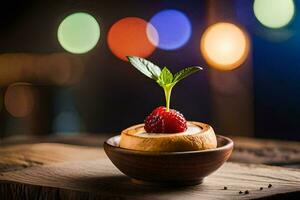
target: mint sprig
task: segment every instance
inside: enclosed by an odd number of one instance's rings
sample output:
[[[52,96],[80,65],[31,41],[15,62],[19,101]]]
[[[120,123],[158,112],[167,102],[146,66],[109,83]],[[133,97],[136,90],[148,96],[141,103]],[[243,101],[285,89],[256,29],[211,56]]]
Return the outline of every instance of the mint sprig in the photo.
[[[180,81],[190,75],[200,70],[202,70],[202,68],[197,66],[188,67],[178,72],[173,75],[171,71],[166,67],[162,69],[158,66],[147,60],[146,59],[135,56],[127,56],[128,59],[131,64],[142,73],[148,77],[156,81],[164,90],[166,102],[166,110],[169,111],[170,107],[170,99],[172,90],[175,85]]]
[[[156,80],[159,78],[161,71],[161,69],[157,66],[151,62],[145,59],[139,57],[133,56],[127,56],[128,59],[132,65],[142,73],[148,77],[153,79]]]

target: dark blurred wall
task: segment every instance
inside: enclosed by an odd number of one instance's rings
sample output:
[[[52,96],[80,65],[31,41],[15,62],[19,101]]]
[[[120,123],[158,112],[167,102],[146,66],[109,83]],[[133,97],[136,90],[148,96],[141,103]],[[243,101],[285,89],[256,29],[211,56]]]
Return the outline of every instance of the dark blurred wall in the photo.
[[[188,3],[179,0],[175,1],[139,1],[135,0],[129,1],[83,1],[49,1],[11,1],[6,8],[2,7],[3,24],[0,35],[1,44],[0,49],[2,53],[14,53],[19,52],[41,54],[64,52],[57,40],[56,33],[59,23],[68,15],[74,12],[83,11],[92,14],[99,22],[101,29],[101,35],[99,43],[93,50],[82,56],[85,61],[85,72],[82,80],[70,88],[87,132],[117,132],[130,125],[143,122],[144,118],[154,108],[165,103],[162,89],[152,81],[144,77],[129,64],[115,57],[108,48],[106,38],[108,30],[115,22],[124,17],[134,16],[149,20],[154,14],[162,9],[169,8],[179,9],[186,13],[192,23],[193,35],[185,46],[175,51],[165,51],[157,49],[149,58],[160,65],[168,66],[174,72],[188,66],[195,65],[206,66],[202,58],[201,60],[199,49],[199,39],[204,28],[204,2],[198,1],[192,1]],[[207,70],[186,80],[175,88],[172,97],[171,106],[179,110],[185,114],[186,118],[206,122],[210,121],[210,110],[209,89],[207,79]]]
[[[87,12],[94,16],[100,24],[101,30],[100,40],[94,49],[79,57],[85,61],[85,70],[81,80],[67,89],[74,99],[76,107],[87,132],[118,132],[133,124],[143,122],[146,115],[159,105],[164,105],[164,98],[162,89],[151,80],[143,76],[127,63],[115,57],[109,49],[106,41],[109,28],[119,19],[130,16],[134,16],[149,20],[154,14],[163,9],[170,8],[178,9],[186,13],[192,24],[192,35],[188,42],[182,48],[172,51],[167,51],[156,49],[149,59],[162,66],[167,66],[174,72],[184,67],[195,65],[204,66],[205,70],[185,80],[174,88],[170,106],[181,111],[187,119],[206,122],[216,127],[217,132],[235,135],[244,134],[243,129],[237,129],[237,132],[231,132],[216,126],[212,113],[213,108],[211,96],[212,91],[209,81],[208,67],[201,56],[199,48],[200,37],[207,26],[208,1],[190,0],[163,0],[159,1],[139,0],[118,1],[72,0],[18,1],[12,0],[1,6],[0,15],[1,19],[0,44],[0,53],[25,53],[44,54],[60,52],[64,52],[57,40],[56,32],[60,22],[69,14],[81,11]],[[236,19],[236,22],[247,29],[251,38],[253,54],[250,59],[254,72],[254,133],[246,133],[262,137],[271,137],[295,139],[299,139],[299,132],[300,108],[299,103],[300,93],[300,66],[298,56],[300,35],[296,23],[298,23],[298,14],[290,29],[296,32],[292,37],[282,41],[270,41],[255,30],[262,25],[256,23],[251,11],[253,0],[233,0],[225,2],[229,5],[231,19]],[[54,109],[52,103],[46,103],[47,110]],[[245,11],[243,16],[239,15],[240,10]],[[52,127],[46,127],[51,131]],[[2,109],[2,114],[6,109]],[[238,121],[232,122],[238,124]]]
[[[128,63],[116,58],[110,51],[107,45],[106,39],[106,35],[109,29],[115,22],[124,17],[135,16],[148,20],[157,12],[163,9],[170,8],[180,9],[185,12],[191,21],[193,30],[193,34],[185,46],[177,50],[171,51],[167,51],[156,49],[149,59],[161,66],[166,66],[174,72],[188,66],[197,65],[205,66],[205,63],[200,56],[199,47],[199,39],[204,28],[205,3],[200,1],[193,1],[189,4],[184,1],[130,1],[125,5],[112,2],[104,9],[105,5],[99,6],[99,13],[103,14],[102,20],[104,25],[102,29],[102,38],[98,54],[94,50],[89,63],[88,78],[80,87],[85,87],[83,95],[79,97],[80,101],[85,102],[81,106],[81,110],[88,110],[85,117],[85,121],[91,132],[117,132],[131,125],[138,123],[142,123],[146,115],[150,113],[155,107],[165,104],[163,90],[153,81],[147,78],[141,74]],[[186,118],[201,121],[210,122],[210,103],[209,88],[207,80],[207,69],[202,72],[192,76],[176,86],[173,92],[171,102],[171,106],[179,110],[185,114]],[[106,10],[106,12],[101,12],[101,9]],[[113,9],[114,15],[110,14]]]
[[[300,2],[295,0],[295,14],[293,20],[288,26],[278,29],[271,29],[263,27],[255,18],[252,6],[254,1],[248,1],[236,0],[236,13],[238,17],[238,21],[246,27],[252,38],[253,60],[253,69],[254,75],[253,80],[254,86],[255,130],[254,135],[259,137],[285,139],[293,139],[300,140],[300,128],[299,124],[300,116],[300,64],[299,60],[300,42],[300,17],[299,13],[300,9]]]
[[[285,41],[281,42],[274,42],[262,39],[256,36],[253,39],[254,46],[258,46],[254,52],[254,65],[255,77],[254,81],[255,85],[255,104],[256,130],[255,135],[271,138],[283,138],[300,140],[300,62],[299,58],[300,46],[300,31],[298,30],[296,34],[292,36]]]

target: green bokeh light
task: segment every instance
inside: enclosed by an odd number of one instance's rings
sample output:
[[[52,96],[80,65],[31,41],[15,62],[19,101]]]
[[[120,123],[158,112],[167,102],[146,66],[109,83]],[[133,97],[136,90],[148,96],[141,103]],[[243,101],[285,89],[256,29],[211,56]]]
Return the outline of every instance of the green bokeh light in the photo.
[[[75,13],[68,16],[63,20],[59,26],[57,34],[59,42],[64,49],[72,53],[78,54],[85,53],[92,49],[97,43],[100,37],[100,28],[98,23],[94,17],[86,13],[78,12],[80,13]]]
[[[295,8],[294,1],[292,0],[255,0],[253,5],[254,13],[259,22],[265,26],[271,28],[281,28],[287,25],[291,21],[293,17],[295,12]]]

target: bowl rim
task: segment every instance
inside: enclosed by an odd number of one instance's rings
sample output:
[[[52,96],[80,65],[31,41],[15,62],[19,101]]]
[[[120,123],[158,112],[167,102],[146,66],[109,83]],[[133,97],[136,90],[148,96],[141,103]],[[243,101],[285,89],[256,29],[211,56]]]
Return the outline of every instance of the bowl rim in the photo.
[[[113,139],[114,138],[121,137],[121,135],[118,135],[111,137],[104,142],[104,150],[106,146],[107,147],[115,150],[119,152],[130,154],[143,155],[155,156],[160,155],[176,155],[195,154],[204,153],[220,151],[229,150],[233,148],[234,144],[233,140],[228,137],[216,134],[216,137],[219,138],[223,139],[227,141],[227,144],[224,145],[213,149],[199,150],[193,151],[189,151],[163,152],[157,152],[143,151],[137,150],[127,149],[117,146],[111,144],[110,145],[108,141]]]

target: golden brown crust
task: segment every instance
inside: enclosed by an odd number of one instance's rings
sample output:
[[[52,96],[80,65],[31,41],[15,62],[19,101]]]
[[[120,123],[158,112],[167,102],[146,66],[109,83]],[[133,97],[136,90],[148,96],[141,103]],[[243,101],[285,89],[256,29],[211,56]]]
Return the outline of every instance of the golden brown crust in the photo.
[[[136,134],[143,131],[144,124],[139,124],[128,128],[122,131],[120,143],[120,147],[128,149],[144,151],[159,152],[189,151],[198,150],[212,149],[217,147],[217,142],[216,137],[214,131],[211,126],[203,123],[197,122],[189,122],[187,123],[195,125],[201,128],[201,132],[200,130],[199,133],[191,134],[164,134],[141,136]]]

